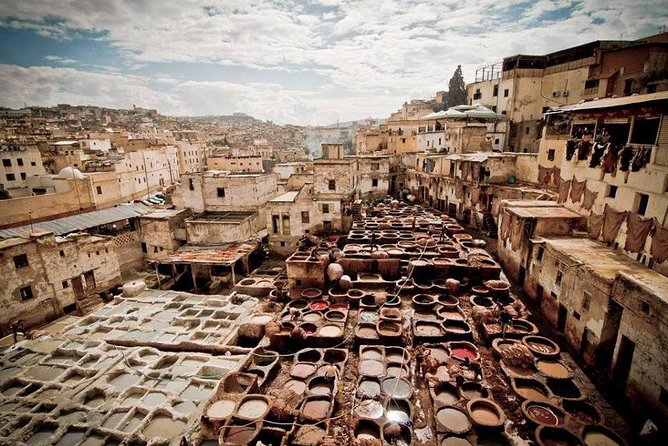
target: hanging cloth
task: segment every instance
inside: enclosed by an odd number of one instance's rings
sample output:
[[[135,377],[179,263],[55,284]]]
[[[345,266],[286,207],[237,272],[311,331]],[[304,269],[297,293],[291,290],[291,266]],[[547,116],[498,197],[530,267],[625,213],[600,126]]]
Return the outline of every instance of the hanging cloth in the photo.
[[[627,251],[637,253],[643,250],[647,238],[654,226],[654,218],[643,219],[636,212],[628,215],[626,240],[624,248]]]
[[[578,160],[586,160],[589,156],[591,149],[592,145],[591,141],[587,140],[581,140],[579,144],[578,145]]]
[[[632,160],[635,154],[635,152],[632,147],[627,145],[622,149],[620,153],[619,168],[621,171],[625,172],[629,170]]]
[[[587,219],[587,229],[589,237],[593,239],[598,239],[600,235],[603,226],[604,220],[604,215],[598,215],[591,213]]]
[[[552,171],[551,168],[544,168],[543,166],[539,166],[538,178],[540,184],[549,184],[551,180]]]
[[[592,168],[599,166],[602,158],[605,151],[609,149],[611,143],[596,143],[594,146],[594,150],[590,162],[589,167]]]
[[[501,222],[500,233],[501,239],[506,240],[509,236],[511,221],[511,213],[506,210],[504,210],[502,216]]]
[[[602,232],[602,238],[604,242],[609,243],[614,241],[622,224],[627,219],[627,211],[621,212],[616,211],[606,204],[604,212],[604,220]]]
[[[524,220],[514,215],[513,214],[513,219],[511,225],[511,231],[510,236],[511,246],[513,251],[517,251],[520,247],[523,234]]]
[[[610,173],[614,177],[617,169],[617,163],[619,159],[618,152],[619,154],[619,147],[615,145],[610,144],[609,147],[603,157],[601,167],[604,173]]]
[[[654,259],[655,263],[662,263],[668,259],[668,228],[661,226],[657,226],[656,230],[652,237],[652,240],[650,252]]]
[[[558,203],[562,203],[566,202],[567,198],[568,198],[569,192],[571,186],[572,180],[569,180],[565,181],[561,181],[559,185],[558,199]]]
[[[594,192],[589,190],[590,189],[585,188],[584,192],[583,207],[584,209],[591,210],[596,199],[598,194],[598,192]]]
[[[552,184],[558,187],[561,181],[561,178],[560,173],[561,175],[561,170],[557,167],[556,166],[552,168]]]
[[[567,141],[566,146],[566,159],[567,161],[571,161],[574,155],[578,145],[578,140],[572,139],[571,139]]]
[[[584,190],[586,185],[586,180],[578,181],[574,178],[571,184],[570,196],[572,203],[576,203],[580,202]]]
[[[462,162],[461,167],[462,165],[462,179],[467,180],[469,176],[470,172],[470,163],[468,162]]]
[[[475,187],[471,189],[471,203],[472,205],[476,205],[479,202],[480,198],[480,194],[481,190],[479,187]]]

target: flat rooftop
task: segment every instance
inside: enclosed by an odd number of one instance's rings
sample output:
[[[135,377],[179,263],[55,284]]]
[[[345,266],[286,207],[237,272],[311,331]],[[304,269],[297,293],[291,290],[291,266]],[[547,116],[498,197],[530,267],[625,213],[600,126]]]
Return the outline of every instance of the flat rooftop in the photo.
[[[668,278],[649,268],[615,251],[603,243],[589,238],[567,237],[565,238],[542,238],[545,244],[555,251],[579,263],[593,274],[609,282],[613,282],[618,274],[628,277],[639,285],[651,291],[664,302],[668,302]]]
[[[187,222],[206,222],[229,223],[233,224],[236,223],[241,223],[253,215],[257,214],[257,212],[246,211],[217,212],[209,212],[207,211],[186,219]]]
[[[299,193],[299,191],[291,191],[283,194],[269,201],[270,202],[280,203],[281,202],[294,202]]]

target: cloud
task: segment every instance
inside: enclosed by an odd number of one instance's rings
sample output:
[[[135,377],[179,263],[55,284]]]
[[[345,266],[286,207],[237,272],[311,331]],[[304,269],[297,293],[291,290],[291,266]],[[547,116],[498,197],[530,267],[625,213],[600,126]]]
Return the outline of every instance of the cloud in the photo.
[[[85,37],[105,41],[119,53],[121,60],[114,64],[125,74],[126,82],[153,91],[158,88],[179,104],[169,106],[202,114],[218,108],[226,110],[234,105],[264,113],[277,119],[324,117],[340,114],[342,119],[378,113],[384,117],[411,97],[430,97],[435,91],[444,89],[456,66],[461,64],[467,82],[472,82],[476,67],[499,61],[504,57],[519,53],[542,54],[595,40],[624,38],[631,39],[658,32],[658,26],[668,18],[664,0],[643,0],[630,5],[627,0],[608,0],[604,5],[598,0],[508,0],[501,2],[494,0],[358,0],[354,1],[332,0],[255,0],[251,3],[207,0],[174,1],[160,0],[131,1],[75,0],[0,0],[0,27],[31,30],[56,41]],[[238,67],[266,71],[261,83],[225,82],[219,79],[199,83],[162,72],[153,79],[132,78],[140,68],[144,71],[163,63],[182,64],[215,64],[233,70]],[[275,81],[271,72],[290,72],[297,82],[315,74],[325,77],[329,90],[288,88]],[[320,104],[336,104],[336,110],[312,110]],[[186,94],[198,95],[201,103],[192,103]],[[220,94],[224,101],[217,104],[209,99]],[[56,62],[64,65],[68,55],[55,54],[64,59]],[[316,95],[329,94],[319,102]]]
[[[48,55],[43,58],[46,60],[54,62],[61,64],[68,65],[76,64],[78,61],[75,59],[63,57],[55,55]]]

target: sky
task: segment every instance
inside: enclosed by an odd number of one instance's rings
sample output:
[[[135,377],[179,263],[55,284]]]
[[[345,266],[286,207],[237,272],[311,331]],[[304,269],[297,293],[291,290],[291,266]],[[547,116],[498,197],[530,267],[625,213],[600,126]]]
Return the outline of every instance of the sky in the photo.
[[[444,90],[457,65],[462,65],[465,82],[473,82],[476,68],[515,54],[542,54],[595,40],[635,39],[658,33],[668,21],[667,0],[531,0],[224,0],[0,0],[0,106],[73,104],[123,108],[138,106],[157,109],[165,115],[216,115],[242,112],[281,124],[316,125],[371,117],[384,118],[411,99],[433,97],[436,91]]]

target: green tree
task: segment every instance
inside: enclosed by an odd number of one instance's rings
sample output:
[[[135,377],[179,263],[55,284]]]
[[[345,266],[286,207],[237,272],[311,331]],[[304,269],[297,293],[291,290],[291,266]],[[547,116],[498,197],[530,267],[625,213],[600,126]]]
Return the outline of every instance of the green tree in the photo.
[[[446,106],[447,108],[468,103],[467,102],[467,95],[465,85],[461,68],[461,65],[458,66],[449,82],[449,89],[447,93]]]

